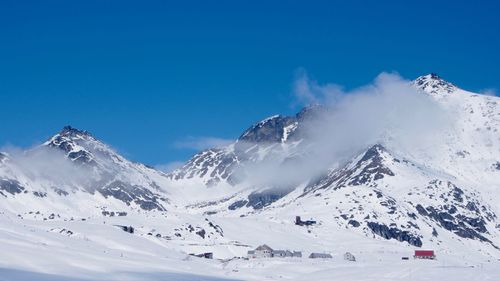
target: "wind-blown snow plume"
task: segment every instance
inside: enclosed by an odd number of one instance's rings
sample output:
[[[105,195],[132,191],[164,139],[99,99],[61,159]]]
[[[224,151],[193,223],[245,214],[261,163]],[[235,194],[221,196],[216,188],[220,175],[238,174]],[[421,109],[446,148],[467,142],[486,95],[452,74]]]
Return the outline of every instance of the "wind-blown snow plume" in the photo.
[[[32,180],[38,180],[49,181],[58,184],[58,188],[64,188],[77,185],[85,185],[89,179],[93,178],[92,170],[85,166],[76,165],[66,157],[62,151],[48,147],[42,146],[37,146],[31,149],[25,150],[15,147],[5,147],[1,149],[6,153],[12,165],[9,166],[23,172],[26,176]]]
[[[325,167],[334,168],[369,146],[380,142],[389,149],[396,148],[400,151],[416,150],[420,148],[428,148],[443,140],[446,131],[453,126],[452,120],[433,98],[417,90],[410,82],[393,73],[381,73],[371,84],[349,91],[343,91],[341,87],[334,84],[321,85],[315,81],[309,80],[305,74],[298,78],[294,88],[297,98],[302,101],[315,102],[322,101],[325,109],[313,118],[305,120],[302,129],[304,140],[297,146],[289,148],[287,152],[258,163],[247,165],[244,169],[245,177],[251,180],[253,184],[260,186],[285,187],[290,188],[300,183],[326,172]],[[290,149],[294,151],[294,157],[290,158]]]

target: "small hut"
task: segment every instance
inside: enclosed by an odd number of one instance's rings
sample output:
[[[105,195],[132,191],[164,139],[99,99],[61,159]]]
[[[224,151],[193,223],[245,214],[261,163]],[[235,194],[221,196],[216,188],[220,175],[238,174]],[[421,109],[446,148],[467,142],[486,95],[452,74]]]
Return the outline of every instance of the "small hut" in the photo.
[[[344,255],[344,260],[351,261],[356,261],[355,256],[349,252],[346,252]]]
[[[436,257],[435,254],[433,250],[415,250],[414,257],[414,259],[429,259],[433,260],[437,258]]]
[[[270,247],[264,244],[265,245],[258,246],[255,250],[251,251],[248,251],[248,257],[251,258],[271,258],[273,255],[273,249]]]
[[[309,258],[317,259],[318,258],[323,258],[321,259],[329,258],[333,258],[331,254],[323,253],[311,253],[309,256]]]

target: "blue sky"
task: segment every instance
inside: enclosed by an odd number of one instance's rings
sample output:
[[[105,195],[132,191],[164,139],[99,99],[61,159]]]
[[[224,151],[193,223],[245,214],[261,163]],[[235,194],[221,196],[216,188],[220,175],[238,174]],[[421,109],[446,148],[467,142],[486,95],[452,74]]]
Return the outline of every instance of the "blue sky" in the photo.
[[[237,138],[242,131],[256,121],[273,114],[292,114],[300,109],[293,97],[292,86],[297,70],[302,69],[320,83],[335,83],[351,88],[369,83],[381,71],[396,71],[409,80],[432,71],[468,90],[500,89],[500,22],[498,1],[450,1],[260,1],[177,1],[92,1],[0,1],[0,146],[9,145],[28,147],[46,139],[68,124],[89,131],[131,159],[153,165],[185,160],[206,142]]]

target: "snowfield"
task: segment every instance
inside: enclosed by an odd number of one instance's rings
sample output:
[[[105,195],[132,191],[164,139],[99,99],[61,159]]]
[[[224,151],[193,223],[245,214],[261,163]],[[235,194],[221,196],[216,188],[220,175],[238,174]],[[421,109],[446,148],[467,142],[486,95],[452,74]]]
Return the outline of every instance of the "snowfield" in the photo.
[[[352,149],[316,150],[331,141],[347,141],[336,131],[328,138],[307,139],[308,135],[322,133],[331,122],[317,122],[318,116],[336,116],[320,106],[308,107],[292,117],[276,115],[251,125],[237,141],[225,147],[206,150],[197,154],[182,167],[167,175],[144,165],[128,161],[89,133],[68,126],[41,145],[25,151],[8,151],[0,154],[0,280],[500,280],[500,98],[467,92],[432,74],[418,78],[409,85],[389,83],[390,89],[418,89],[425,99],[409,100],[417,106],[423,106],[431,116],[423,128],[407,129],[398,127],[399,110],[387,113],[388,108],[370,108],[366,117],[357,127],[332,127],[341,132],[354,131]],[[278,250],[302,251],[302,258],[247,258],[247,252],[263,244]],[[434,250],[437,260],[413,259],[414,250]],[[373,128],[372,115],[387,120],[388,129]],[[357,131],[373,131],[374,136],[358,143]],[[309,226],[295,225],[296,216],[317,222]],[[332,259],[309,259],[311,253],[331,253]],[[376,86],[381,99],[402,98],[383,94],[388,85]],[[189,254],[213,253],[213,259],[204,259]],[[353,253],[357,261],[345,261],[343,255],[347,252]],[[434,130],[430,136],[417,136],[430,128]],[[348,103],[366,103],[363,98]],[[404,124],[413,124],[412,114]]]
[[[299,226],[292,227],[290,222],[278,221],[272,218],[238,219],[215,219],[229,235],[224,241],[202,243],[187,240],[173,241],[147,234],[155,228],[153,234],[167,233],[184,221],[196,222],[196,218],[152,216],[145,220],[143,216],[120,218],[87,217],[85,221],[79,219],[69,222],[62,220],[47,221],[17,217],[13,214],[3,213],[1,217],[0,241],[2,248],[0,259],[0,280],[311,280],[399,280],[500,280],[499,258],[487,258],[466,248],[459,252],[447,252],[436,248],[437,261],[411,259],[414,247],[387,240],[377,240],[352,233],[344,229],[323,232],[320,227],[312,228],[311,233]],[[262,241],[276,248],[302,250],[304,258],[232,259],[233,255],[244,257],[247,250],[256,246]],[[333,253],[333,260],[314,260],[306,257],[312,251]],[[199,253],[212,250],[218,259],[210,260],[189,256],[185,253]],[[129,234],[115,225],[136,225],[135,234]],[[342,256],[348,250],[356,256],[357,262],[344,261]],[[404,256],[409,256],[410,260],[400,260]]]

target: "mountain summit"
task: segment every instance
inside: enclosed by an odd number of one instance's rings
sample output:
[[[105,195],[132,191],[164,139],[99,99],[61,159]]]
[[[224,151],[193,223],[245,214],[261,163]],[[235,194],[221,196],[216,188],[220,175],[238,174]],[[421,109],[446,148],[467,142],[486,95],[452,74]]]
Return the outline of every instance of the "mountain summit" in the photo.
[[[455,85],[442,79],[441,77],[434,73],[430,73],[430,74],[423,76],[418,77],[413,83],[420,89],[424,91],[424,92],[436,94],[437,93],[451,93],[459,89]]]

